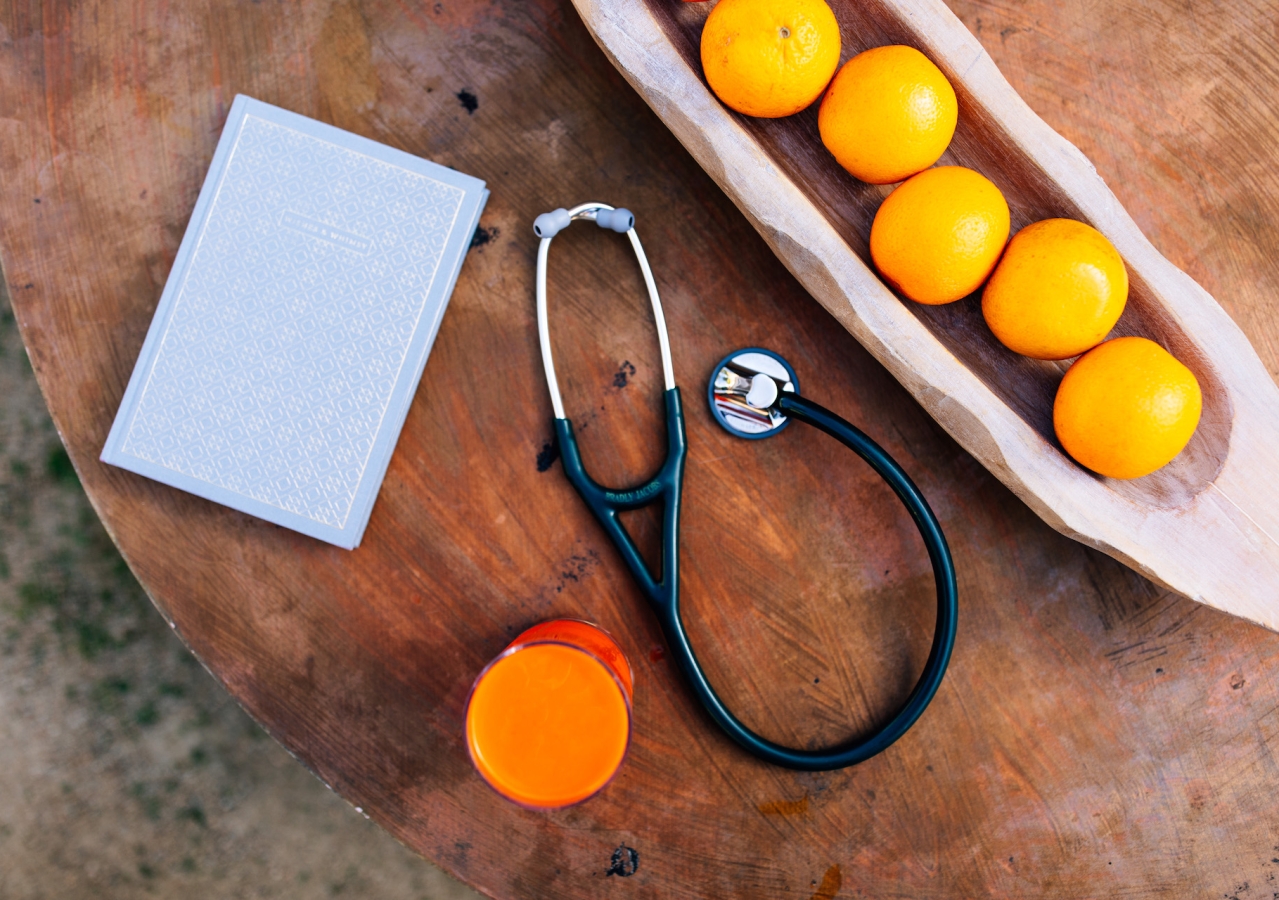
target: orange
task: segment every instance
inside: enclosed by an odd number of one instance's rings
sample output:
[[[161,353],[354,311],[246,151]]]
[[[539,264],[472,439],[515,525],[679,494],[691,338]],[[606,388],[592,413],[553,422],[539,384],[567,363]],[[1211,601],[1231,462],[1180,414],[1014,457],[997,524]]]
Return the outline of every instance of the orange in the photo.
[[[628,662],[612,638],[591,624],[575,620],[554,620],[525,631],[476,680],[466,710],[466,739],[471,758],[480,775],[503,796],[529,807],[554,808],[570,805],[590,797],[609,781],[620,766],[629,743],[632,676]]]
[[[998,188],[981,174],[963,167],[941,167],[924,170],[898,186],[881,205],[872,224],[869,246],[873,261],[886,281],[908,298],[930,305],[949,303],[976,291],[994,268],[1007,239],[1010,226],[1009,208]]]
[[[1202,407],[1201,387],[1192,372],[1157,343],[1141,337],[1123,337],[1104,342],[1078,359],[1067,372],[1057,391],[1053,414],[1055,431],[1064,448],[1080,464],[1104,476],[1127,479],[1144,476],[1167,464],[1187,445],[1198,424]]]
[[[720,0],[707,18],[701,37],[701,57],[705,76],[713,91],[727,106],[746,115],[771,118],[788,116],[810,106],[827,86],[838,65],[841,48],[839,26],[826,0]]]
[[[1122,258],[1110,242],[1097,230],[1079,221],[1058,218],[1041,221],[1025,227],[1012,239],[983,293],[982,308],[987,324],[1003,345],[1020,354],[1039,359],[1056,360],[1076,356],[1100,343],[1118,320],[1126,304],[1129,280]]]
[[[836,75],[820,107],[818,123],[822,141],[839,163],[857,178],[876,185],[901,181],[933,165],[948,147],[957,125],[958,110],[955,92],[941,70],[921,52],[907,45],[872,48],[850,59]]]

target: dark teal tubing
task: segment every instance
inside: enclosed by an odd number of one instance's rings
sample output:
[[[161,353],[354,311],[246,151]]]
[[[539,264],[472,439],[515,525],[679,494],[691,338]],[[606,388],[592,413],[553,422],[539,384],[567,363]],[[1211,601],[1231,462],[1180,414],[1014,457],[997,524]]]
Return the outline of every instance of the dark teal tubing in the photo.
[[[781,746],[751,731],[728,710],[705,677],[680,618],[678,586],[678,536],[679,508],[687,447],[680,392],[677,387],[665,392],[668,451],[663,467],[649,482],[635,489],[618,491],[599,486],[585,471],[569,419],[554,420],[565,473],[600,522],[654,608],[673,655],[702,705],[714,720],[734,741],[760,760],[791,769],[815,771],[844,768],[870,758],[890,746],[915,723],[937,691],[949,662],[956,634],[957,590],[953,562],[939,523],[915,485],[891,457],[860,430],[824,408],[798,396],[782,394],[776,407],[790,417],[809,423],[844,443],[864,459],[891,487],[909,511],[923,538],[934,570],[938,600],[934,640],[923,674],[902,708],[885,725],[866,738],[828,750],[800,750]],[[617,512],[644,507],[660,499],[663,503],[662,575],[655,580],[631,538],[618,519]]]
[[[564,418],[555,419],[554,424],[565,473],[618,549],[632,574],[657,611],[668,638],[672,634],[666,623],[665,609],[675,610],[676,633],[683,634],[683,627],[678,618],[678,533],[682,485],[687,447],[679,388],[673,388],[665,392],[668,446],[666,459],[658,473],[644,485],[630,490],[613,490],[600,486],[585,471],[570,419]],[[659,580],[654,578],[629,534],[618,520],[617,512],[642,508],[659,500],[663,501],[662,570]]]

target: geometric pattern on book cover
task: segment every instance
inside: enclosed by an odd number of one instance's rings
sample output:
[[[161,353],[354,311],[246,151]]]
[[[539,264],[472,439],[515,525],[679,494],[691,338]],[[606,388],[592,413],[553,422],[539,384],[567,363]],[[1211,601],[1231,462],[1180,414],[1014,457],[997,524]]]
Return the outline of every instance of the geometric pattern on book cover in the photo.
[[[331,526],[343,528],[464,196],[461,189],[253,116],[246,115],[184,278],[121,449],[130,454],[218,487]]]

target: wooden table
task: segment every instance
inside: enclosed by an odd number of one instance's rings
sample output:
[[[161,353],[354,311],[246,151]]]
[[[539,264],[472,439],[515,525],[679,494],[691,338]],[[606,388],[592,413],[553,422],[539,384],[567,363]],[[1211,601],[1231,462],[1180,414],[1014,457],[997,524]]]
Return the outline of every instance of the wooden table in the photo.
[[[1279,890],[1276,814],[1279,637],[1160,591],[1112,561],[1052,532],[959,448],[790,277],[739,214],[608,64],[566,1],[66,3],[4,0],[0,4],[0,242],[9,293],[46,399],[92,501],[152,599],[202,661],[278,740],[342,795],[406,843],[494,897],[1269,896]],[[492,196],[360,549],[341,551],[96,462],[231,102],[241,91],[487,178]],[[906,515],[862,463],[810,428],[755,445],[721,433],[701,399],[710,366],[729,349],[762,343],[795,363],[808,395],[864,425],[917,479],[947,529],[958,567],[962,611],[954,662],[936,700],[913,731],[881,757],[840,773],[800,774],[755,764],[716,731],[680,684],[638,591],[555,463],[533,315],[534,214],[590,198],[634,209],[662,289],[689,416],[683,587],[689,629],[714,681],[751,724],[777,739],[818,746],[873,727],[907,693],[931,640],[933,603],[927,559]],[[1090,156],[1158,247],[1221,299],[1274,373],[1279,365],[1279,50],[1279,9],[1258,1],[952,2],[1032,106]],[[602,795],[572,810],[540,815],[504,803],[472,773],[461,739],[462,708],[473,676],[521,628],[554,615],[586,615],[618,634],[637,670],[636,732],[624,770]],[[590,465],[609,481],[638,480],[662,454],[656,340],[625,243],[572,229],[555,244],[553,322],[566,399]],[[655,522],[637,514],[632,525],[651,549]]]

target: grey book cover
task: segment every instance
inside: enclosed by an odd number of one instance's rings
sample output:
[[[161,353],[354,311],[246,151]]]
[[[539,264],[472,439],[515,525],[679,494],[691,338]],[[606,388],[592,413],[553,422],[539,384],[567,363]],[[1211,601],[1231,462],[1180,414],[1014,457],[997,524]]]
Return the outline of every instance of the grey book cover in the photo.
[[[358,546],[488,193],[481,180],[242,95],[235,100],[102,455],[101,460],[347,549]]]

